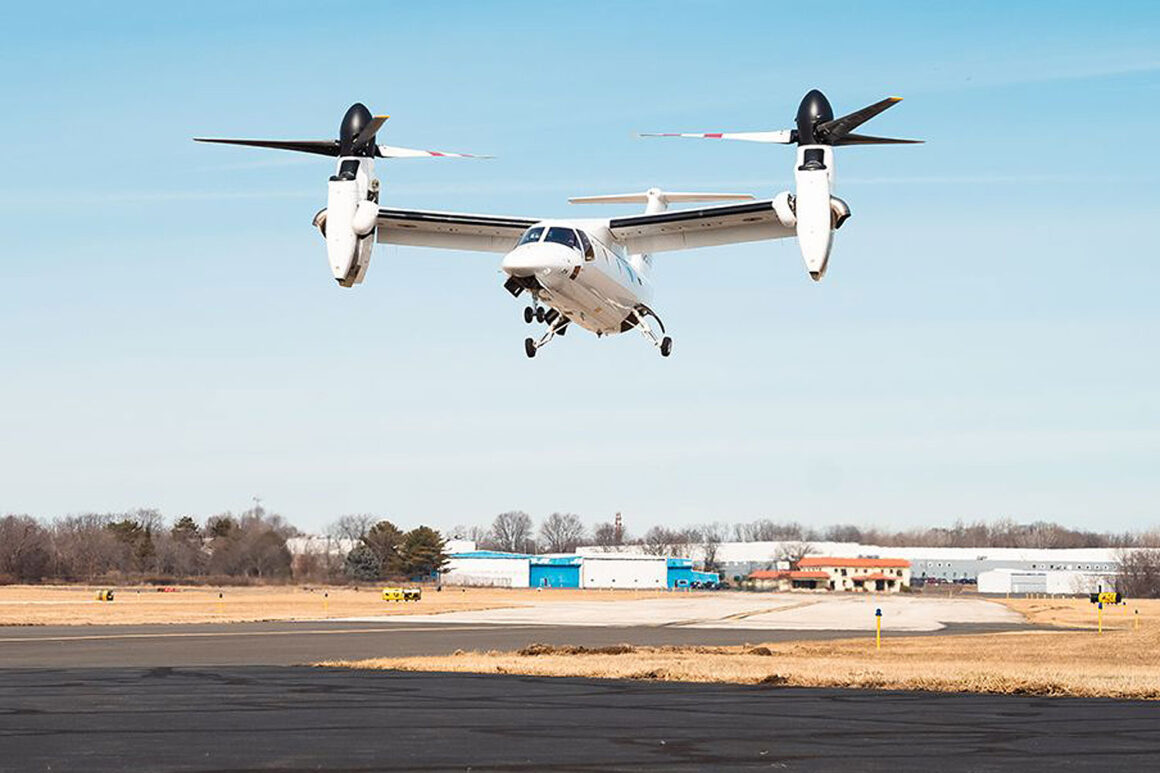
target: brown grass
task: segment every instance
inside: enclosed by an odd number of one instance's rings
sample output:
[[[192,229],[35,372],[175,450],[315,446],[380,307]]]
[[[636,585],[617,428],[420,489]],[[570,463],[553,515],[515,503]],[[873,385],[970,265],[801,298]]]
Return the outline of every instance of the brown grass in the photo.
[[[389,658],[354,662],[333,662],[319,665],[409,671],[440,671],[706,682],[759,683],[809,687],[838,687],[1149,699],[1160,699],[1160,624],[1138,630],[1072,631],[1042,631],[999,634],[884,638],[881,650],[876,650],[872,636],[846,640],[773,643],[740,647],[634,647],[629,645],[591,650],[580,647],[532,646],[518,652],[462,652],[442,657]]]
[[[531,589],[448,588],[441,592],[425,587],[421,602],[385,602],[380,599],[381,587],[355,589],[347,587],[315,588],[293,587],[177,587],[174,592],[160,592],[154,587],[115,587],[115,600],[109,604],[96,601],[98,587],[64,586],[0,586],[0,625],[70,625],[237,622],[442,613],[523,606],[546,602],[640,599],[650,595],[644,592],[549,589],[542,591]]]
[[[1034,598],[1030,599],[995,599],[1025,616],[1030,622],[1045,625],[1098,629],[1097,607],[1086,598]],[[1106,630],[1114,630],[1134,627],[1137,616],[1142,629],[1150,624],[1160,624],[1160,599],[1128,599],[1125,604],[1105,607],[1103,611],[1103,623]]]

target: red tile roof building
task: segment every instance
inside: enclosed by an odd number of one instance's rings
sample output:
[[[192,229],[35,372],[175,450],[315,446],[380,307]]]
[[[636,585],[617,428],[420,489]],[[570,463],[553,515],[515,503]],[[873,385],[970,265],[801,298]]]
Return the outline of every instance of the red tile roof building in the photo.
[[[791,590],[836,590],[870,592],[896,592],[910,583],[910,563],[904,559],[882,558],[848,558],[808,556],[799,561],[797,570],[764,570],[751,573],[747,579],[754,590],[786,591]]]

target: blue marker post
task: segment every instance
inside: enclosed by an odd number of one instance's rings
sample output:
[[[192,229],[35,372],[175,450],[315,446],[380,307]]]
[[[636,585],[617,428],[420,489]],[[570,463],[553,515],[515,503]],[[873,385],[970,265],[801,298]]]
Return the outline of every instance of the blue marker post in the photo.
[[[1102,615],[1103,603],[1102,601],[1098,603],[1098,609],[1097,613],[1098,621],[1098,633],[1102,635]]]
[[[881,642],[881,628],[882,612],[881,608],[877,608],[875,613],[876,619],[876,650],[880,650]]]

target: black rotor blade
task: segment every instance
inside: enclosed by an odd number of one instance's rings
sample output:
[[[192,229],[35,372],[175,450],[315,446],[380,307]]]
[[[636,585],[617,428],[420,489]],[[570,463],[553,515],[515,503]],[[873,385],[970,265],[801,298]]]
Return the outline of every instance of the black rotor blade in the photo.
[[[881,137],[848,133],[840,139],[833,142],[833,146],[858,145],[881,144],[923,144],[923,140],[904,139]]]
[[[200,142],[279,149],[328,156],[339,156],[339,144],[337,140],[261,140],[206,138],[194,138],[195,141]]]
[[[826,137],[834,144],[862,124],[901,101],[901,97],[890,97],[854,112],[820,124],[814,129],[817,133]]]
[[[383,114],[379,116],[374,116],[370,122],[359,131],[352,140],[352,146],[357,148],[365,145],[373,140],[378,131],[388,119],[390,117]]]

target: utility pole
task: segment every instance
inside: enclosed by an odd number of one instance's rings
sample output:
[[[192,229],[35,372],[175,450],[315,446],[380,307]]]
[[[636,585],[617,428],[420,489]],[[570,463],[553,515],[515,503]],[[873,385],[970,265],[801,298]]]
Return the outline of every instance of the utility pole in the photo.
[[[623,544],[623,533],[624,535],[622,514],[618,511],[615,515],[614,523],[615,527],[615,543],[618,547]]]

